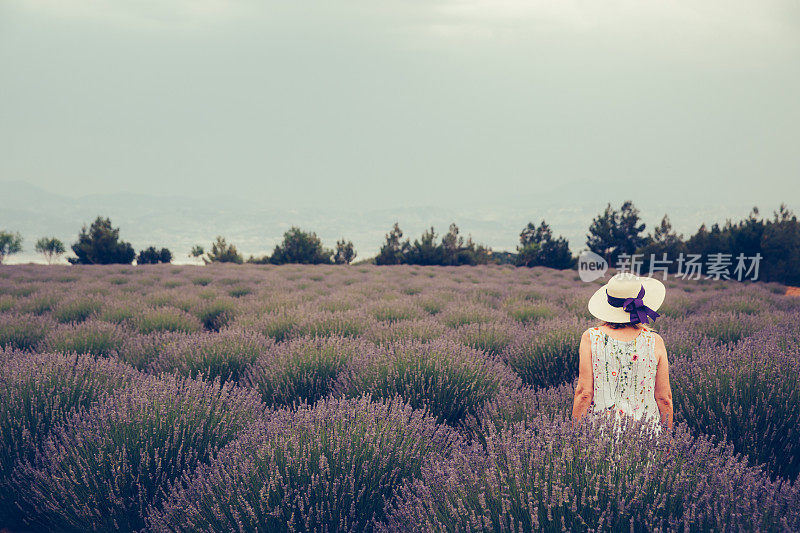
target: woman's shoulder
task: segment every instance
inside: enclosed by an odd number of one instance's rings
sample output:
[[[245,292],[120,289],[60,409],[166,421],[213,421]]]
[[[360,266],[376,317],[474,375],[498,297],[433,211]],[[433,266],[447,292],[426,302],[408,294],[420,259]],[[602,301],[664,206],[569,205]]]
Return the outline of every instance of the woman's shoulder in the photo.
[[[638,327],[643,330],[644,333],[654,336],[658,336],[658,333],[650,327],[646,325],[642,324],[639,324]]]
[[[664,347],[664,342],[662,338],[659,333],[652,329],[642,325],[643,333],[652,339],[657,346]]]
[[[641,324],[639,324],[639,327],[645,332],[657,337],[659,336],[657,332],[654,329],[647,325]]]

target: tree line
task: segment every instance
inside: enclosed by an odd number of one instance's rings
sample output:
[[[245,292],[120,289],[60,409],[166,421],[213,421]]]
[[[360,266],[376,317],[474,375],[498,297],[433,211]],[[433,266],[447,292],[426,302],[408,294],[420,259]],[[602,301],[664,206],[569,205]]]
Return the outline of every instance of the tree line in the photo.
[[[754,207],[746,219],[734,222],[729,219],[722,225],[715,223],[709,227],[704,224],[692,235],[686,238],[673,230],[669,217],[665,215],[651,233],[645,235],[645,224],[641,222],[638,211],[630,201],[625,201],[617,211],[609,204],[603,213],[594,218],[587,234],[587,247],[607,260],[610,265],[618,265],[624,259],[629,261],[633,257],[640,257],[643,272],[649,272],[654,263],[667,258],[671,260],[664,268],[669,272],[676,272],[680,265],[675,259],[681,257],[707,258],[713,256],[730,260],[740,255],[762,258],[759,279],[766,281],[775,281],[793,285],[800,285],[800,223],[794,213],[782,203],[769,219],[761,217],[758,208]],[[699,262],[696,271],[701,275],[708,275],[712,262]]]
[[[617,210],[609,203],[603,212],[594,217],[588,229],[586,248],[605,258],[612,267],[625,258],[641,257],[643,271],[647,272],[653,262],[685,255],[707,256],[711,254],[761,256],[763,263],[760,279],[800,285],[800,221],[783,203],[771,218],[763,218],[755,206],[747,218],[736,222],[728,220],[723,224],[701,225],[695,233],[686,238],[674,231],[667,214],[649,234],[633,201],[625,201]],[[406,237],[397,222],[390,229],[376,257],[367,261],[379,265],[398,265],[402,264],[451,266],[508,263],[526,267],[543,266],[559,269],[574,268],[577,261],[564,237],[554,235],[550,226],[543,219],[538,225],[530,221],[519,234],[519,244],[514,252],[494,252],[489,246],[475,243],[470,235],[465,238],[456,224],[451,224],[447,232],[440,237],[432,226],[412,241]],[[194,246],[188,254],[206,263],[305,264],[350,264],[358,256],[352,242],[341,238],[332,249],[325,248],[317,234],[292,226],[271,254],[245,259],[233,244],[218,236],[208,249],[200,245]],[[173,260],[173,253],[166,248],[148,247],[136,253],[131,244],[119,239],[119,228],[114,228],[109,218],[98,217],[88,228],[85,224],[71,248],[75,256],[67,258],[71,264],[146,264],[169,263]],[[51,264],[66,252],[64,244],[55,237],[43,237],[36,242],[35,249]],[[0,231],[0,264],[6,257],[22,250],[21,234]],[[678,266],[673,262],[667,269],[673,273]],[[706,274],[708,266],[700,265],[700,273]]]
[[[224,237],[218,236],[207,252],[202,245],[194,245],[188,255],[192,257],[199,258],[205,263],[230,263],[283,264],[292,263],[315,264],[349,264],[356,258],[356,252],[352,242],[341,239],[333,250],[324,248],[320,239],[315,233],[302,231],[299,227],[293,227],[284,234],[282,242],[276,246],[272,254],[259,257],[251,256],[246,260],[233,244],[228,243]],[[131,243],[121,240],[118,228],[113,227],[110,219],[98,216],[90,226],[84,225],[71,249],[76,257],[68,257],[67,261],[72,264],[132,264],[135,260],[138,265],[172,263],[173,255],[169,249],[150,246],[136,253]],[[66,251],[64,243],[55,237],[43,237],[36,242],[35,249],[51,264],[58,260]],[[22,235],[0,230],[0,265],[8,256],[22,252]]]

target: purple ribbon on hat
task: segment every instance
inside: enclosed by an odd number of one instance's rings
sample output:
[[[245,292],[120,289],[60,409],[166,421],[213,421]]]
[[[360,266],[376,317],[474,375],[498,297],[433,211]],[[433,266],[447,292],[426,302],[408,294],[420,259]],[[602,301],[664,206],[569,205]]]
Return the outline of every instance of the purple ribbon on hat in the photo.
[[[655,322],[655,319],[660,316],[657,312],[646,306],[643,301],[645,290],[642,284],[639,294],[634,298],[619,298],[611,296],[606,292],[609,305],[613,307],[621,308],[625,311],[630,313],[630,322],[633,324],[639,323],[648,324],[651,317]]]

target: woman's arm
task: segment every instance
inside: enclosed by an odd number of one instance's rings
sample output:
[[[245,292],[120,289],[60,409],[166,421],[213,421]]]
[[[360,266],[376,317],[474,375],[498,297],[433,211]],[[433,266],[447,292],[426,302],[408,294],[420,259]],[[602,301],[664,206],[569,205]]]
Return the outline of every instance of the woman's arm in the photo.
[[[579,421],[586,412],[593,398],[593,378],[591,354],[591,347],[588,330],[582,335],[579,350],[579,375],[578,382],[576,387],[572,414],[573,418],[573,426]]]
[[[656,334],[656,340],[655,349],[657,360],[657,370],[655,380],[654,394],[661,416],[662,425],[665,421],[670,430],[673,426],[673,411],[672,394],[669,379],[669,364],[665,345],[662,338]]]

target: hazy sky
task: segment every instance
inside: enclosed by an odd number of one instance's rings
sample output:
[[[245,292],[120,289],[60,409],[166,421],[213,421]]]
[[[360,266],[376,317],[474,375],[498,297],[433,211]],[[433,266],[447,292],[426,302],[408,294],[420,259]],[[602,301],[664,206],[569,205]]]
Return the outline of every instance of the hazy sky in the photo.
[[[686,191],[687,203],[710,201],[721,187],[745,203],[753,198],[800,201],[800,4],[795,0],[600,0],[363,0],[287,1],[255,0],[0,0],[0,180],[21,180],[58,193],[127,192],[214,194],[221,192],[274,204],[365,206],[499,203],[534,198],[540,188],[586,181],[622,183],[650,191],[669,186]]]

